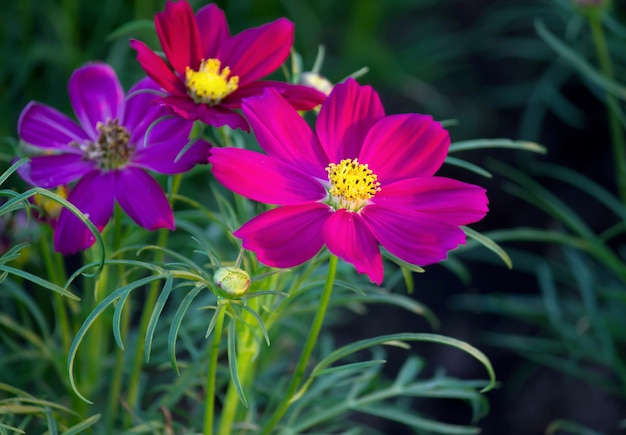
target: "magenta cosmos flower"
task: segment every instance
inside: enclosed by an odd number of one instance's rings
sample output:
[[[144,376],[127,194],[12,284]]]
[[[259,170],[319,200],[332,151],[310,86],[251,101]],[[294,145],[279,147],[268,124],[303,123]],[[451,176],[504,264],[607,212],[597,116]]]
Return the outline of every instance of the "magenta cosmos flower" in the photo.
[[[252,219],[233,234],[243,240],[244,247],[255,252],[261,262],[274,267],[293,267],[311,259],[325,244],[333,254],[353,264],[358,272],[367,274],[372,281],[381,285],[384,273],[380,245],[405,262],[417,265],[425,265],[445,259],[448,251],[465,242],[465,234],[459,226],[480,220],[487,211],[487,197],[483,188],[451,179],[433,176],[445,159],[450,141],[447,131],[429,116],[417,114],[386,115],[377,94],[370,86],[361,86],[352,78],[336,86],[321,108],[314,133],[303,119],[277,92],[268,89],[263,96],[245,100],[242,108],[265,154],[243,149],[215,149],[210,157],[215,177],[228,188],[251,199],[279,206]]]
[[[243,98],[261,94],[266,87],[276,88],[297,110],[308,110],[318,105],[325,99],[325,95],[309,87],[273,81],[258,81],[278,69],[288,57],[293,43],[294,24],[283,18],[259,27],[248,29],[231,38],[224,12],[213,3],[200,9],[195,16],[191,7],[186,1],[173,2],[167,1],[164,12],[155,14],[155,26],[162,48],[172,70],[163,59],[138,40],[131,40],[131,47],[137,51],[137,59],[148,76],[155,80],[168,94],[156,101],[169,106],[177,114],[187,119],[198,120],[216,127],[227,125],[233,129],[240,128],[248,132],[249,128],[244,118],[232,109],[239,109]]]
[[[167,174],[174,174],[189,170],[197,163],[206,161],[211,145],[206,141],[197,141],[176,162],[176,157],[189,141],[188,137],[193,123],[177,118],[161,119],[169,111],[151,104],[157,85],[147,77],[134,86],[126,97],[113,69],[106,64],[90,64],[74,71],[68,83],[70,102],[81,126],[53,108],[36,102],[29,103],[21,113],[18,124],[18,133],[22,141],[42,150],[44,155],[32,157],[30,163],[21,168],[20,175],[32,185],[51,189],[78,180],[69,193],[68,200],[89,217],[101,231],[112,216],[115,200],[137,224],[150,230],[161,228],[175,229],[172,210],[162,189],[146,170]],[[71,253],[90,247],[95,240],[89,229],[70,212],[64,209],[60,215],[54,233],[55,249],[63,253]]]

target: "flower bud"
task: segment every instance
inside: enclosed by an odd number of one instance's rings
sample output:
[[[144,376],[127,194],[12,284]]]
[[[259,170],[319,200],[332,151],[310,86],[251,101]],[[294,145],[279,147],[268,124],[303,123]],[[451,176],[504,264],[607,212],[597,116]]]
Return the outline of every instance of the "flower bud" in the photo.
[[[321,75],[313,72],[305,72],[300,75],[299,84],[306,86],[311,87],[327,95],[329,95],[333,88],[333,84],[327,79]]]
[[[238,298],[244,295],[247,291],[251,283],[250,275],[245,271],[239,268],[230,266],[220,268],[213,274],[213,279],[221,295],[227,298],[232,299]]]

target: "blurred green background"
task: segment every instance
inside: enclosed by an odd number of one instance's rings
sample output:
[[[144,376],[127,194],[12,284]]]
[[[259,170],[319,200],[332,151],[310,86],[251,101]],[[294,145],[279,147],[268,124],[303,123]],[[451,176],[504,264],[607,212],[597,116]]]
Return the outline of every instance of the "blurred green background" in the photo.
[[[613,190],[612,167],[604,106],[585,86],[585,82],[538,37],[533,24],[539,19],[553,32],[564,38],[584,32],[584,22],[568,0],[224,0],[215,2],[226,11],[232,33],[285,16],[297,23],[295,48],[302,56],[305,69],[312,66],[320,44],[327,48],[322,73],[335,83],[366,65],[370,71],[359,81],[373,85],[380,93],[388,113],[419,112],[432,114],[436,119],[457,120],[451,131],[453,140],[494,137],[539,141],[549,149],[545,159],[580,171]],[[14,155],[17,122],[21,109],[31,100],[39,100],[71,115],[67,94],[67,80],[74,69],[93,59],[108,62],[116,69],[126,89],[144,75],[127,43],[130,37],[141,39],[154,47],[159,47],[151,24],[154,13],[163,9],[164,0],[108,0],[104,2],[80,0],[24,0],[3,3],[0,21],[0,169],[5,169]],[[552,371],[535,372],[526,365],[524,377],[515,371],[521,360],[511,354],[480,346],[481,329],[508,329],[533,333],[512,322],[452,311],[447,307],[447,297],[457,292],[536,292],[536,283],[521,274],[497,268],[475,267],[473,284],[469,290],[438,265],[419,282],[416,297],[433,307],[442,320],[442,333],[465,339],[482,348],[493,360],[504,389],[491,394],[492,411],[483,425],[486,434],[541,434],[553,418],[577,418],[600,431],[610,431],[626,404]],[[502,176],[488,180],[448,168],[445,172],[488,187],[491,204],[489,216],[476,227],[481,230],[545,224],[545,218],[502,190]],[[478,165],[493,158],[524,167],[532,166],[536,157],[499,150],[464,156]],[[456,367],[448,355],[434,352],[427,357],[434,365],[441,363],[460,376],[483,376],[478,366],[473,374],[464,367]],[[602,228],[607,218],[594,210],[584,210],[583,216],[592,224]],[[615,2],[615,33],[626,18],[625,2]],[[582,53],[591,53],[591,46],[585,38],[575,38]],[[614,54],[622,61],[626,60],[626,49],[615,46]],[[456,407],[431,410],[442,415],[457,411]],[[191,0],[194,10],[204,5],[205,1]],[[587,398],[599,404],[595,410]]]

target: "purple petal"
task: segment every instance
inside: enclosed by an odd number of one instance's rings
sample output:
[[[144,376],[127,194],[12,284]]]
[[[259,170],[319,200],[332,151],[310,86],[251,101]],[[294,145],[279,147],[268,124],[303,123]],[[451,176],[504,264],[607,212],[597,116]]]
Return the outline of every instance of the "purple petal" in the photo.
[[[358,157],[366,135],[375,122],[384,116],[384,110],[377,93],[369,86],[361,86],[353,79],[348,79],[347,81],[336,85],[331,93],[322,105],[316,124],[316,131],[320,142],[331,162],[336,163],[346,158],[354,158]]]
[[[99,134],[96,129],[96,125],[100,122],[123,118],[124,100],[124,92],[113,69],[105,64],[89,64],[74,71],[68,83],[70,101],[78,119],[89,137],[96,140]]]
[[[154,20],[155,24],[155,28],[163,50],[167,59],[179,76],[184,77],[187,65],[196,71],[199,66],[202,56],[202,51],[200,35],[193,11],[191,7],[187,1],[179,1],[177,2],[167,1],[165,7],[165,11],[157,13]]]
[[[256,201],[272,204],[288,205],[321,200],[326,196],[326,191],[320,182],[308,175],[303,173],[284,162],[271,156],[248,150],[233,148],[213,148],[208,161],[213,165],[212,171],[215,178],[231,190]]]
[[[384,186],[371,201],[375,204],[387,208],[406,210],[412,213],[417,212],[424,214],[430,214],[443,223],[452,226],[466,225],[481,220],[488,210],[488,201],[485,190],[478,186],[443,177],[428,177],[424,178],[415,178],[403,180]]]
[[[90,139],[85,133],[76,123],[60,112],[48,106],[35,102],[30,102],[22,111],[18,123],[18,134],[21,140],[29,144],[39,147],[49,149],[57,149],[69,152],[78,152],[78,150],[68,145],[73,142],[82,143]]]
[[[249,131],[249,126],[247,120],[239,114],[227,108],[220,105],[210,106],[202,104],[196,106],[196,113],[199,120],[208,125],[215,127],[221,127],[226,125],[232,129],[240,129],[247,132]]]
[[[294,24],[283,17],[273,22],[258,27],[245,30],[222,43],[218,53],[218,58],[221,62],[223,67],[230,67],[232,75],[239,76],[240,87],[266,76],[279,68],[289,55],[293,42]]]
[[[432,214],[414,213],[407,209],[387,208],[383,206],[371,205],[362,210],[361,215],[380,244],[397,257],[409,263],[422,266],[434,263],[445,259],[448,251],[455,248],[460,244],[465,244],[465,234],[458,226],[454,226],[445,221],[445,217]]]
[[[96,161],[84,160],[81,155],[71,154],[60,154],[58,155],[52,155],[32,157],[30,162],[22,166],[18,171],[24,180],[35,186],[47,188],[52,188],[69,183],[83,176],[89,172],[97,168]]]
[[[330,252],[348,262],[353,264],[358,273],[366,273],[371,281],[379,285],[382,283],[384,272],[381,254],[377,242],[368,227],[359,214],[340,209],[335,212],[326,222],[323,229],[325,242]]]
[[[361,163],[368,163],[370,168],[376,174],[381,185],[400,179],[410,177],[427,177],[433,175],[443,163],[447,154],[450,141],[448,132],[437,122],[433,121],[430,116],[417,114],[389,115],[374,125],[365,139],[359,158]]]
[[[146,147],[139,145],[132,159],[132,165],[165,174],[175,174],[188,171],[197,164],[206,164],[210,153],[211,145],[208,141],[199,140],[182,154],[182,156],[176,161],[177,156],[189,141],[185,139],[181,141],[167,140],[163,142],[153,143]]]
[[[323,246],[322,230],[325,222],[333,211],[328,206],[317,203],[309,203],[298,205],[281,207],[265,212],[249,221],[233,234],[243,240],[243,247],[256,253],[259,261],[269,266],[282,268],[293,267],[303,263],[312,258]]]
[[[280,159],[314,177],[326,180],[327,176],[325,169],[329,162],[310,127],[294,108],[274,90],[269,87],[261,97],[250,98],[244,101],[242,109],[252,128],[259,144],[269,155]]]
[[[105,227],[112,214],[114,206],[114,189],[115,183],[112,171],[104,174],[97,171],[92,171],[81,179],[69,193],[68,200],[87,216],[100,231]],[[64,254],[69,254],[86,249],[94,243],[95,238],[86,225],[82,223],[79,219],[66,209],[61,212],[54,234],[54,240],[55,250]]]
[[[170,205],[163,191],[157,182],[149,175],[141,169],[137,168],[128,167],[123,170],[116,172],[116,176],[115,197],[122,209],[139,225],[149,230],[154,230],[160,228],[166,228],[171,230],[175,229],[173,213]]]
[[[224,12],[215,4],[210,4],[196,11],[196,20],[199,30],[202,46],[203,59],[216,58],[218,50],[222,43],[230,37],[228,25]]]

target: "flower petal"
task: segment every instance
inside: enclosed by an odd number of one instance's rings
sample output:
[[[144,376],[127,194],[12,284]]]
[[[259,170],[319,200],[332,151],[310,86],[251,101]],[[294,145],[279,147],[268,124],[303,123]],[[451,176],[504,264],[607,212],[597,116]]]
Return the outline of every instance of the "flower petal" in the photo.
[[[437,122],[432,120],[431,116],[416,114],[390,115],[376,123],[371,129],[365,140],[359,158],[362,163],[367,163],[383,186],[396,180],[409,177],[427,177],[433,175],[441,166],[447,154],[450,141],[448,132]]]
[[[167,59],[179,76],[184,77],[187,66],[197,71],[202,57],[202,49],[200,35],[194,14],[191,7],[187,1],[167,1],[165,7],[165,11],[157,13],[154,20],[156,31],[158,36],[164,53]]]
[[[346,82],[335,85],[331,93],[322,105],[316,124],[316,132],[321,144],[332,163],[337,163],[346,158],[355,158],[359,156],[359,152],[369,130],[375,122],[384,116],[384,110],[378,95],[371,86],[362,86],[350,77]]]
[[[241,101],[246,98],[262,95],[264,90],[270,88],[275,89],[295,110],[311,110],[320,104],[326,99],[326,95],[310,87],[306,86],[274,81],[257,81],[239,88],[223,100],[222,104],[230,108],[237,108],[241,107]]]
[[[58,155],[37,156],[31,158],[30,162],[22,166],[18,171],[21,177],[31,185],[47,188],[52,188],[69,183],[83,176],[96,168],[96,162],[83,159],[82,155],[72,154],[60,154]]]
[[[83,177],[69,193],[68,200],[87,216],[100,231],[105,227],[112,214],[114,206],[114,188],[115,184],[112,172],[104,173],[93,171]],[[54,234],[54,242],[55,250],[64,254],[69,254],[86,249],[95,242],[95,237],[84,223],[66,209],[61,212]]]
[[[246,99],[243,104],[242,109],[251,126],[262,149],[272,156],[280,159],[314,177],[326,180],[327,176],[325,169],[329,162],[316,137],[309,126],[293,107],[273,89],[268,88],[262,96]]]
[[[30,102],[22,111],[18,123],[18,134],[21,140],[34,146],[49,149],[57,149],[69,152],[77,152],[77,149],[69,146],[71,142],[83,143],[89,139],[85,133],[74,121],[55,109],[45,105],[35,102]]]
[[[186,95],[178,95],[174,96],[160,97],[156,99],[157,104],[161,104],[166,106],[175,114],[189,121],[194,121],[198,119],[197,111],[199,106],[189,97]]]
[[[299,205],[280,207],[263,213],[249,221],[233,234],[243,240],[243,247],[256,253],[259,261],[269,266],[282,268],[293,267],[303,263],[312,258],[323,246],[322,228],[332,211],[328,206],[317,203],[308,203]]]
[[[223,67],[230,67],[232,75],[239,76],[239,82],[242,87],[247,84],[264,77],[276,70],[288,58],[293,42],[294,24],[283,17],[273,22],[257,27],[248,29],[223,42],[218,53],[218,57]]]
[[[216,4],[210,4],[198,10],[195,17],[199,31],[202,44],[202,48],[203,58],[207,59],[212,58],[216,58],[218,50],[222,43],[230,37],[228,25],[224,12]]]
[[[169,93],[174,94],[186,94],[185,86],[181,79],[174,73],[162,58],[155,53],[144,43],[134,39],[130,39],[130,47],[137,51],[136,59],[147,75],[151,78],[163,89]]]
[[[159,185],[152,177],[142,170],[137,168],[128,167],[116,173],[115,197],[123,210],[139,225],[149,230],[154,230],[160,228],[166,228],[171,230],[175,229],[173,213],[169,203],[163,191]]]
[[[402,180],[385,186],[371,199],[374,204],[388,208],[401,209],[405,212],[430,214],[443,223],[453,226],[465,225],[481,220],[488,210],[488,201],[485,190],[481,187],[444,177],[426,177]]]
[[[232,129],[240,129],[247,132],[249,131],[249,126],[244,117],[230,109],[220,105],[210,106],[204,104],[196,105],[196,114],[198,119],[204,123],[216,127],[221,127],[225,125],[229,126]]]
[[[96,140],[99,134],[96,127],[99,122],[123,118],[124,104],[124,92],[114,70],[107,64],[94,63],[89,64],[74,71],[68,83],[70,101],[75,113],[83,128],[90,138]]]
[[[366,273],[371,281],[379,285],[382,283],[384,272],[381,254],[376,240],[359,214],[340,209],[335,212],[326,222],[323,229],[325,242],[331,253],[354,265],[358,273]]]
[[[206,164],[210,153],[211,145],[208,141],[199,140],[182,154],[180,158],[176,160],[180,152],[186,145],[188,141],[186,138],[183,140],[175,141],[171,140],[155,143],[150,143],[149,146],[143,147],[139,144],[132,161],[132,165],[165,174],[175,174],[188,171],[197,164]]]
[[[234,148],[213,148],[208,161],[213,165],[212,172],[216,179],[229,189],[239,194],[256,201],[272,204],[290,205],[322,200],[326,195],[326,191],[320,182],[308,175],[303,173],[277,158],[253,151]]]

